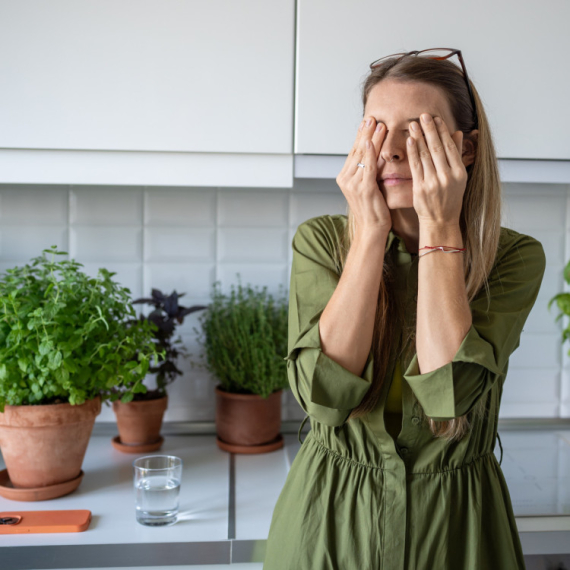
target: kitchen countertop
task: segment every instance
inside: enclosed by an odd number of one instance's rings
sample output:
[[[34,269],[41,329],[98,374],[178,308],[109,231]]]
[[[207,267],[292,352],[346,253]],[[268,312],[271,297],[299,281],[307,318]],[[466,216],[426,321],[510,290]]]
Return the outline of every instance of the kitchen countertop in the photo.
[[[125,454],[113,449],[109,435],[94,431],[83,464],[85,475],[79,488],[71,494],[52,501],[24,502],[13,501],[0,497],[0,511],[24,510],[88,509],[92,511],[93,518],[88,531],[77,533],[7,535],[0,537],[2,568],[13,570],[58,568],[143,567],[178,565],[211,570],[231,564],[243,570],[261,570],[273,509],[300,444],[295,433],[284,433],[285,447],[270,453],[255,455],[230,454],[219,449],[212,434],[167,435],[161,450],[151,454],[173,454],[183,459],[179,521],[170,527],[146,527],[136,523],[132,479],[132,461],[140,455]],[[502,467],[509,489],[525,555],[570,553],[570,429],[506,430],[499,429],[503,450]],[[494,453],[501,458],[498,444]]]

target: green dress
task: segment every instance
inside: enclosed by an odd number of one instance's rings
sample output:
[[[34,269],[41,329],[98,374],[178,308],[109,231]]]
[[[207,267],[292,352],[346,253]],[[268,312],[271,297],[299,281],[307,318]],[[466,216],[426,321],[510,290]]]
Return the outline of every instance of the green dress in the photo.
[[[350,411],[362,401],[372,381],[373,357],[371,348],[362,377],[355,375],[325,355],[320,348],[319,319],[340,278],[333,261],[331,244],[338,239],[346,224],[346,215],[319,215],[300,224],[292,241],[293,259],[290,284],[287,371],[292,392],[310,420],[311,428],[294,460],[274,508],[266,548],[263,570],[514,570],[526,568],[509,493],[501,467],[494,454],[499,408],[510,355],[519,346],[521,331],[539,293],[547,259],[540,241],[503,226],[496,260],[489,278],[490,307],[484,286],[470,305],[474,322],[451,362],[433,371],[420,375],[416,353],[402,376],[402,428],[392,437],[385,427],[384,412],[395,364],[390,365],[377,408],[365,416],[346,423]],[[435,437],[416,413],[420,403],[426,415],[437,420],[448,420],[468,413],[481,398],[485,398],[489,416],[484,420],[473,419],[471,432],[454,444]],[[417,303],[417,256],[408,253],[402,240],[390,231],[385,254],[394,256],[407,304]]]

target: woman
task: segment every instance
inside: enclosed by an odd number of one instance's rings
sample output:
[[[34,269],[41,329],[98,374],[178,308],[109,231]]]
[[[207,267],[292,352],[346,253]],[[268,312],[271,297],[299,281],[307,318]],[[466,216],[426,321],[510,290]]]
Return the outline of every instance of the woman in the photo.
[[[311,429],[296,456],[275,507],[269,533],[264,569],[455,570],[525,569],[525,565],[508,489],[495,452],[499,408],[510,355],[519,345],[522,329],[539,291],[547,260],[539,240],[501,226],[501,189],[495,152],[487,118],[474,86],[469,82],[459,50],[414,52],[378,60],[363,85],[364,119],[344,166],[336,180],[347,201],[347,215],[322,215],[300,223],[292,243],[294,253],[290,286],[288,376],[293,393],[311,420]],[[457,53],[464,71],[448,59]]]

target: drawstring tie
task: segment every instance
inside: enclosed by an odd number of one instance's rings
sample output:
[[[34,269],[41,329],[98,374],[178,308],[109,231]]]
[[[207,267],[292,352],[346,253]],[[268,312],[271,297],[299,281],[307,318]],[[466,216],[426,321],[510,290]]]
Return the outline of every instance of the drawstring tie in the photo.
[[[497,434],[497,438],[498,440],[501,453],[500,458],[499,465],[501,465],[503,456],[503,450],[501,441],[498,431]]]
[[[303,444],[304,440],[301,440],[301,432],[304,425],[306,421],[309,417],[309,415],[307,415],[302,421],[302,422],[298,431],[298,439],[301,444]]]

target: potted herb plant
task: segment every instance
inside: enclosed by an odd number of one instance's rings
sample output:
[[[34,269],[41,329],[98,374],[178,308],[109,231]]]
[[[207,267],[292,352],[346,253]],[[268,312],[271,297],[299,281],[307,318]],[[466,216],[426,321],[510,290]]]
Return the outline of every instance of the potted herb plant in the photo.
[[[68,254],[52,246],[26,265],[9,269],[0,279],[0,446],[7,469],[0,473],[0,494],[23,500],[45,500],[71,492],[79,485],[83,474],[81,467],[95,419],[100,412],[102,403],[115,398],[114,388],[124,385],[130,394],[139,392],[151,359],[158,356],[152,337],[152,330],[148,323],[125,326],[126,320],[137,315],[130,301],[129,289],[122,287],[112,279],[113,274],[102,267],[95,279],[80,271],[81,262],[54,259]]]
[[[119,435],[113,438],[113,446],[123,452],[136,453],[144,453],[160,449],[164,439],[160,434],[164,413],[168,404],[168,397],[166,387],[183,373],[177,367],[177,360],[180,355],[187,357],[187,352],[180,337],[173,340],[176,326],[183,323],[184,317],[196,311],[207,308],[200,305],[189,307],[179,306],[178,299],[186,294],[174,291],[168,296],[153,287],[150,298],[142,298],[135,300],[133,304],[145,303],[154,306],[154,310],[147,316],[140,314],[138,321],[151,323],[153,331],[153,341],[157,350],[164,353],[164,359],[154,366],[151,362],[148,372],[156,375],[156,388],[149,390],[145,384],[138,391],[128,390],[118,399],[113,402],[113,408],[116,415]]]
[[[555,302],[560,312],[555,319],[556,322],[564,316],[569,317],[570,315],[570,292],[560,292],[552,297],[549,301],[547,307],[549,311],[551,309],[551,305]],[[563,277],[567,284],[570,284],[570,261],[568,261],[563,272]],[[563,343],[570,338],[570,324],[562,331],[562,343]]]
[[[281,399],[283,388],[288,387],[285,357],[287,348],[288,305],[286,295],[275,298],[267,292],[267,288],[232,285],[230,295],[223,294],[219,282],[214,282],[212,296],[212,302],[200,317],[202,333],[195,329],[206,350],[206,367],[220,383],[215,387],[216,397],[216,418],[217,444],[221,449],[235,453],[263,453],[283,447],[283,439],[280,433],[281,425]]]

